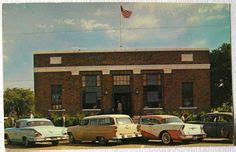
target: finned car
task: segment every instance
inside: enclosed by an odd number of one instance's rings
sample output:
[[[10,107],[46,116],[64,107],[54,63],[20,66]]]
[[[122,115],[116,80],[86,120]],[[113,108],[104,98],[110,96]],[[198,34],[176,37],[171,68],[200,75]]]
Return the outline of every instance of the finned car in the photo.
[[[16,122],[16,126],[13,128],[6,128],[5,131],[5,140],[6,138],[8,144],[10,144],[13,142],[20,142],[24,144],[22,145],[28,146],[33,144],[36,142],[50,142],[54,145],[58,145],[59,141],[65,140],[69,140],[68,139],[67,131],[65,127],[55,127],[53,123],[49,120],[47,119],[42,118],[38,119],[21,119],[17,121]]]
[[[175,141],[181,142],[182,141],[201,140],[206,137],[206,135],[202,127],[202,125],[188,124],[184,123],[181,119],[175,116],[171,115],[145,115],[147,116],[135,117],[133,118],[137,120],[141,126],[141,129],[142,137],[147,140],[150,139],[158,139],[162,140],[162,143],[166,144],[170,144]]]
[[[194,121],[187,121],[185,122],[195,124],[199,124],[203,125],[203,128],[207,135],[207,137],[216,138],[227,138],[231,141],[233,141],[233,113],[227,112],[211,112],[213,113],[208,113],[200,117]]]
[[[100,145],[104,145],[110,140],[122,140],[123,142],[127,142],[128,140],[132,138],[141,137],[141,133],[139,129],[139,126],[133,123],[132,119],[127,115],[119,114],[114,114],[112,115],[98,115],[85,117],[80,125],[69,127],[68,128],[69,139],[70,143],[74,143],[80,141],[92,141],[96,142],[97,140]]]

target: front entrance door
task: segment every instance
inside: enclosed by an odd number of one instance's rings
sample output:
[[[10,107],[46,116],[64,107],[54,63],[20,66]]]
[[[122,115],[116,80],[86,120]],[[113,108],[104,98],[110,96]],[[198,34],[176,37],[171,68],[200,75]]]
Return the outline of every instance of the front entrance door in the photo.
[[[131,115],[132,114],[131,103],[131,97],[130,93],[114,93],[114,112],[117,113],[126,114]]]

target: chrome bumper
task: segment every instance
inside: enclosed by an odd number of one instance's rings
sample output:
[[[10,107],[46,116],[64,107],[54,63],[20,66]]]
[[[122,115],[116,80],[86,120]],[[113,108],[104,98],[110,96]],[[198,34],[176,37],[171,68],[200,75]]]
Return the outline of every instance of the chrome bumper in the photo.
[[[206,137],[206,134],[199,134],[195,135],[182,135],[178,136],[181,138],[179,139],[186,140],[195,140],[202,139]]]
[[[67,135],[62,135],[64,136],[56,137],[38,137],[33,139],[34,142],[40,142],[55,141],[59,141],[68,140],[69,138],[69,136]]]
[[[121,135],[113,137],[111,138],[115,140],[120,139],[124,139],[133,138],[142,137],[142,135],[140,134],[129,134],[125,135]]]

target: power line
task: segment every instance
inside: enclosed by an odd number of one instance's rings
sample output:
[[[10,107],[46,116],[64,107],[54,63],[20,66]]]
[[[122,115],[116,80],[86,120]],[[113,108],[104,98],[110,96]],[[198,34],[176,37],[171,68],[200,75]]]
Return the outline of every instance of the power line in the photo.
[[[33,32],[29,32],[13,33],[3,33],[3,35],[25,35],[42,34],[46,34],[63,33],[70,33],[85,32],[108,31],[117,31],[121,29],[119,28],[113,28],[109,29],[82,29],[78,30],[62,31],[49,31]],[[125,28],[122,28],[122,30],[150,30],[163,29],[178,28],[182,28],[195,29],[204,27],[209,28],[226,28],[231,26],[229,25],[196,25],[194,26],[168,26],[152,27],[141,27],[133,28],[129,27]]]

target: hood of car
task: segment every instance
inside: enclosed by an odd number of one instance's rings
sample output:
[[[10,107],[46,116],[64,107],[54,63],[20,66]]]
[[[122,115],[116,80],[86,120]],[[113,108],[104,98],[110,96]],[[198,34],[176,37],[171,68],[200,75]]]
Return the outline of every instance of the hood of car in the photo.
[[[67,133],[67,129],[64,127],[47,126],[46,126],[37,126],[33,127],[28,127],[33,129],[42,135],[44,137],[53,137],[65,135]]]

